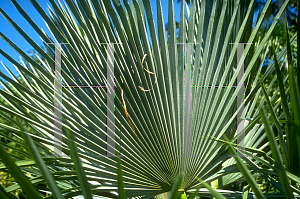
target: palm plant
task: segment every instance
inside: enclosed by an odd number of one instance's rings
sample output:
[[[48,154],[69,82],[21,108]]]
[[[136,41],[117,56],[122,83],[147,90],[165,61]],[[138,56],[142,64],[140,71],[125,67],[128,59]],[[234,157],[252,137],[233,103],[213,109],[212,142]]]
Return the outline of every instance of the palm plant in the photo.
[[[267,2],[257,21],[256,27],[252,29],[254,1],[225,0],[209,1],[192,1],[187,21],[185,1],[181,1],[181,8],[179,30],[179,42],[177,44],[175,16],[173,1],[169,1],[168,18],[168,34],[166,36],[161,3],[157,0],[158,25],[156,30],[149,0],[114,1],[98,0],[50,1],[54,10],[49,9],[49,16],[43,11],[36,0],[29,0],[46,22],[55,40],[53,41],[40,29],[15,0],[11,0],[16,8],[41,37],[48,51],[43,51],[0,7],[0,12],[10,23],[32,46],[40,54],[35,57],[42,63],[43,67],[25,53],[9,38],[0,32],[0,36],[18,52],[29,63],[21,65],[0,49],[0,53],[13,63],[19,72],[24,84],[12,75],[12,79],[0,73],[10,86],[3,83],[5,90],[0,90],[0,94],[7,103],[0,104],[1,115],[10,114],[17,118],[5,117],[19,127],[12,127],[0,122],[1,128],[9,129],[27,145],[26,158],[16,157],[12,160],[12,155],[8,154],[0,147],[0,156],[3,163],[0,169],[13,174],[17,183],[9,187],[0,189],[1,198],[14,198],[9,192],[22,188],[23,194],[30,198],[69,198],[81,195],[92,199],[92,195],[114,198],[138,197],[150,198],[168,192],[168,198],[175,198],[179,192],[184,197],[207,196],[207,190],[215,197],[240,197],[243,193],[221,190],[215,191],[207,184],[218,179],[220,188],[245,177],[255,194],[261,197],[276,197],[272,194],[263,194],[251,175],[255,173],[270,181],[280,194],[275,195],[293,197],[291,192],[300,193],[296,183],[300,182],[299,177],[285,170],[283,165],[289,169],[288,154],[283,153],[283,163],[279,157],[277,138],[280,142],[280,150],[283,150],[284,135],[273,136],[272,131],[275,122],[268,124],[265,118],[270,118],[273,107],[269,108],[269,113],[259,114],[276,78],[265,92],[259,84],[259,78],[263,82],[275,69],[274,57],[277,61],[286,57],[288,48],[276,49],[275,54],[264,74],[261,73],[263,62],[269,50],[271,34],[287,2],[282,7],[274,21],[265,34],[258,38],[257,34],[271,0]],[[101,88],[64,88],[62,97],[63,107],[62,129],[64,133],[62,144],[63,157],[53,157],[53,122],[53,100],[54,46],[48,43],[68,43],[62,46],[62,84],[67,85],[105,85],[106,73],[107,43],[123,43],[115,46],[114,70],[115,78],[115,134],[116,152],[122,155],[121,158],[104,156],[108,151],[106,118],[106,90]],[[245,46],[245,84],[246,92],[244,108],[246,118],[245,129],[246,156],[242,159],[229,156],[233,151],[232,144],[235,140],[236,94],[242,87],[233,88],[238,71],[236,58],[237,46],[230,43],[246,42],[253,44]],[[192,79],[190,85],[184,85],[190,75],[184,61],[189,52],[184,52],[184,43],[197,43],[191,46],[191,63]],[[276,111],[281,102],[276,92],[270,100]],[[184,98],[186,90],[190,86],[192,95],[192,105]],[[225,88],[205,88],[200,85],[229,85]],[[260,121],[262,117],[266,122],[268,135]],[[287,43],[294,44],[297,38],[296,33]],[[25,130],[21,121],[30,126],[32,131]],[[192,157],[184,153],[191,146]],[[279,176],[286,180],[279,182],[275,180]],[[190,115],[184,110],[192,106]],[[259,103],[261,93],[265,94]],[[278,155],[272,159],[271,153]],[[293,157],[299,162],[299,156]],[[283,113],[277,119],[282,119]],[[291,110],[290,102],[287,107]],[[271,141],[267,142],[267,135]],[[290,180],[295,183],[290,185]]]

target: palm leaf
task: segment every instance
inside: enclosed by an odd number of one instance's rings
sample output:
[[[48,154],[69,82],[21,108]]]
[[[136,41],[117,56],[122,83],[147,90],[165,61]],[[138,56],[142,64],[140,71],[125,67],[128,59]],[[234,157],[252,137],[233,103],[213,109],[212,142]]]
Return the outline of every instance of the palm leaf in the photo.
[[[107,153],[106,110],[106,90],[101,88],[63,88],[62,100],[63,114],[62,124],[63,132],[69,131],[75,145],[68,143],[69,138],[65,134],[62,139],[62,153],[67,156],[72,155],[72,159],[56,157],[45,165],[53,176],[63,196],[71,197],[83,194],[88,198],[92,195],[115,197],[115,190],[126,191],[126,197],[153,195],[171,191],[172,196],[182,189],[186,193],[199,187],[198,177],[207,182],[222,177],[228,184],[242,177],[227,149],[218,140],[224,135],[234,140],[236,114],[235,103],[235,92],[242,88],[233,89],[238,71],[236,57],[237,45],[228,44],[245,41],[252,44],[252,50],[247,44],[244,52],[248,62],[245,72],[245,80],[251,77],[254,81],[247,82],[244,108],[247,118],[256,118],[251,122],[246,122],[246,138],[253,158],[246,159],[253,170],[261,169],[261,165],[268,165],[272,170],[274,161],[268,162],[262,157],[267,157],[271,160],[269,151],[262,152],[269,145],[263,141],[267,137],[263,132],[264,128],[258,121],[261,104],[256,106],[261,90],[257,81],[261,71],[255,72],[256,65],[261,66],[267,52],[268,42],[277,22],[288,2],[282,6],[275,18],[274,23],[262,38],[255,38],[271,0],[267,2],[254,29],[250,28],[254,1],[244,2],[236,0],[200,1],[191,1],[191,7],[187,17],[185,1],[181,1],[181,7],[178,44],[176,37],[175,13],[173,1],[169,1],[168,16],[168,36],[165,29],[161,1],[156,2],[158,24],[155,28],[152,6],[149,0],[113,1],[96,0],[50,1],[53,9],[49,8],[49,15],[45,13],[36,0],[29,0],[46,23],[54,38],[54,41],[40,29],[15,0],[11,1],[21,14],[41,37],[50,54],[45,53],[1,8],[1,13],[10,23],[40,55],[34,60],[25,53],[10,39],[0,32],[0,36],[20,54],[28,64],[25,68],[1,49],[0,53],[10,61],[18,69],[25,84],[0,73],[13,89],[0,90],[0,94],[7,103],[0,105],[1,111],[22,118],[35,131],[27,133],[36,144],[38,150],[44,155],[53,155],[53,101],[54,45],[48,44],[56,42],[62,43],[62,85],[106,85],[106,69],[107,43],[119,43],[114,46],[115,102],[115,142],[122,157],[122,173],[118,161],[113,157],[103,156]],[[44,178],[46,169],[42,172],[32,168],[31,183],[35,184]],[[275,69],[275,64],[271,62],[261,80],[266,79]],[[191,60],[187,60],[188,55],[184,43],[197,43],[191,46]],[[280,53],[276,52],[278,61],[284,57],[289,49],[283,48]],[[201,85],[228,85],[228,88],[202,88]],[[0,125],[20,136],[20,130]],[[271,101],[275,109],[281,104],[273,102],[277,96],[273,94]],[[219,168],[230,169],[235,164],[235,169],[222,173]],[[298,39],[296,35],[291,38],[290,43],[294,43]],[[190,76],[188,70],[192,72],[191,84],[187,83]],[[138,87],[151,88],[147,93]],[[265,93],[269,94],[276,79]],[[145,72],[144,68],[154,74],[157,80],[149,73]],[[193,102],[188,101],[190,90]],[[6,190],[17,190],[17,185]],[[192,154],[184,153],[190,147]],[[25,170],[29,168],[29,164],[20,168]],[[81,174],[73,177],[74,170]],[[191,106],[191,113],[185,110]],[[244,5],[249,9],[244,13]],[[123,175],[124,190],[121,181]],[[284,115],[277,117],[280,121]],[[178,178],[179,172],[184,175]],[[42,66],[35,61],[40,60]]]

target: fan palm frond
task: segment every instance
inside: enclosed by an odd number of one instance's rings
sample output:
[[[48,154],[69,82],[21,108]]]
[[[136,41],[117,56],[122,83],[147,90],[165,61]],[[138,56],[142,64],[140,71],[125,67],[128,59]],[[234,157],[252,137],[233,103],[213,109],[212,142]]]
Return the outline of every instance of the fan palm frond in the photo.
[[[263,81],[276,69],[272,59],[266,71],[262,74],[262,65],[268,51],[272,32],[288,1],[286,1],[276,16],[273,24],[261,38],[256,37],[271,0],[267,1],[258,19],[256,26],[252,29],[254,1],[225,0],[207,1],[191,1],[190,9],[187,18],[185,1],[181,1],[181,6],[178,43],[176,35],[175,13],[173,1],[169,1],[167,34],[160,0],[156,0],[157,14],[157,24],[156,28],[150,0],[113,1],[97,0],[50,1],[52,7],[47,15],[35,0],[29,0],[46,23],[55,39],[54,41],[40,29],[15,0],[11,0],[21,14],[40,36],[48,50],[48,54],[40,47],[0,8],[0,12],[39,54],[34,60],[19,48],[13,40],[0,32],[0,36],[18,52],[29,65],[24,67],[0,48],[0,53],[10,61],[18,70],[24,83],[0,73],[10,87],[3,85],[6,89],[0,90],[0,94],[7,103],[0,105],[1,111],[19,117],[34,130],[24,132],[32,140],[40,154],[28,153],[28,157],[15,162],[31,181],[30,187],[42,182],[45,176],[51,173],[64,198],[82,195],[89,198],[93,195],[116,197],[120,174],[123,173],[123,186],[127,197],[154,195],[179,189],[188,193],[200,186],[199,178],[207,182],[222,178],[224,186],[242,177],[234,159],[230,154],[222,139],[225,134],[233,143],[236,138],[236,116],[240,110],[244,109],[245,117],[252,120],[245,122],[245,162],[250,165],[249,171],[261,170],[266,173],[262,165],[273,168],[267,138],[260,120],[259,111],[263,105],[262,91],[258,82],[259,76]],[[60,145],[62,152],[62,157],[55,156],[53,146],[58,146],[54,141],[54,87],[55,43],[61,44],[62,90],[62,136]],[[237,75],[243,66],[237,62],[237,43],[246,43],[244,53],[246,66],[244,76],[246,93],[243,106],[236,107],[236,94],[242,90],[242,82],[237,82]],[[107,83],[109,48],[113,44],[114,51],[114,119],[107,116],[109,110],[107,104],[111,98],[107,97],[109,89]],[[6,128],[20,138],[24,138],[20,129],[1,124],[1,128]],[[37,187],[40,192],[48,193],[56,188],[50,179],[46,183],[50,188]],[[276,51],[278,61],[287,55],[287,47]],[[121,155],[122,172],[117,168],[118,160],[109,148]],[[25,186],[19,183],[5,189],[9,192]],[[290,41],[291,45],[298,38],[295,34]],[[1,167],[2,170],[11,169],[6,165]],[[114,128],[108,127],[108,123],[115,124]],[[265,94],[270,94],[271,84]],[[275,100],[278,95],[274,94],[271,101]],[[112,130],[115,137],[109,137]],[[281,102],[271,102],[276,106]],[[40,162],[42,156],[45,164]],[[108,87],[102,89],[99,85]],[[67,142],[72,138],[73,142]]]

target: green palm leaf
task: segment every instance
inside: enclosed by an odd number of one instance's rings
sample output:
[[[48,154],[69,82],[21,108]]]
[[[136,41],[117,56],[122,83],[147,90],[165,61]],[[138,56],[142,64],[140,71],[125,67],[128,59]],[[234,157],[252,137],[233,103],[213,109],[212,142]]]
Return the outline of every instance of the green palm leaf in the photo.
[[[254,170],[262,169],[262,165],[274,170],[274,161],[271,157],[265,139],[264,128],[259,121],[259,111],[263,103],[258,104],[261,88],[257,81],[261,73],[263,62],[268,52],[269,39],[282,12],[287,4],[287,0],[274,19],[274,23],[262,38],[255,38],[271,0],[267,2],[258,19],[256,26],[252,29],[252,22],[254,1],[223,0],[211,1],[192,1],[187,15],[185,1],[181,1],[181,7],[178,42],[176,35],[175,13],[173,1],[169,1],[168,16],[168,31],[166,35],[161,1],[157,0],[157,27],[155,27],[152,6],[149,0],[114,1],[98,0],[50,1],[52,8],[47,16],[36,0],[29,0],[46,23],[54,37],[54,41],[40,29],[15,0],[11,0],[20,13],[41,37],[49,53],[43,51],[0,7],[0,12],[39,54],[34,60],[25,53],[11,39],[0,32],[0,36],[20,54],[28,64],[20,64],[0,48],[0,53],[15,65],[25,83],[20,83],[17,78],[11,79],[1,72],[0,76],[7,80],[6,90],[0,90],[0,95],[7,102],[0,105],[1,111],[21,118],[34,130],[25,134],[36,143],[35,157],[38,151],[44,156],[53,155],[53,100],[54,46],[48,43],[62,43],[62,85],[105,85],[107,68],[106,64],[108,43],[119,43],[114,45],[115,105],[115,137],[116,151],[122,155],[122,169],[119,160],[114,157],[104,156],[107,151],[107,116],[106,90],[102,88],[63,88],[62,101],[63,106],[62,120],[63,132],[70,131],[70,136],[62,135],[62,152],[66,157],[43,158],[46,164],[33,164],[29,162],[19,167],[24,172],[30,172],[29,187],[43,181],[45,175],[51,173],[64,198],[83,194],[87,199],[93,195],[116,197],[115,192],[119,189],[122,197],[153,196],[165,192],[170,192],[170,197],[176,196],[178,191],[187,193],[200,188],[199,178],[207,182],[222,178],[224,186],[243,177],[234,160],[220,139],[225,134],[232,143],[235,139],[236,99],[235,92],[242,88],[233,89],[238,71],[236,57],[237,45],[228,44],[243,42],[252,43],[252,49],[247,44],[244,52],[246,59],[245,78],[246,94],[244,107],[246,118],[256,118],[246,124],[246,153],[252,157],[243,159],[251,166],[248,176]],[[185,52],[183,43],[191,44],[191,66],[185,66],[189,51]],[[266,79],[275,69],[275,64],[271,62],[261,80]],[[1,128],[6,128],[21,138],[20,130],[1,123]],[[277,56],[277,61],[285,57],[289,49],[283,48]],[[202,88],[201,85],[229,85],[225,88]],[[275,93],[270,102],[276,109],[281,102],[275,102]],[[192,103],[184,98],[190,94],[185,88],[191,88]],[[185,85],[190,76],[188,67],[191,67],[192,77],[190,85]],[[275,80],[264,94],[269,96]],[[8,192],[19,188],[18,185],[6,188]],[[274,118],[277,126],[283,115]],[[297,36],[291,38],[290,43],[295,43]],[[185,111],[189,106],[193,107],[189,113]],[[189,147],[192,153],[184,154]],[[20,165],[29,159],[16,162]],[[40,172],[35,166],[45,168]],[[149,89],[147,93],[138,87]],[[49,191],[45,187],[39,191]],[[221,193],[213,193],[216,197]]]

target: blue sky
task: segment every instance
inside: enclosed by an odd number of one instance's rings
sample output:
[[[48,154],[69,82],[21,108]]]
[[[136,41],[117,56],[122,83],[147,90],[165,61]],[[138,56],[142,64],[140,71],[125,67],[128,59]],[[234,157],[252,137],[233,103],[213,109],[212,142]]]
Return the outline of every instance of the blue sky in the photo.
[[[0,6],[4,11],[9,16],[39,45],[41,46],[42,42],[39,36],[17,10],[12,3],[8,0],[0,0]],[[16,44],[19,47],[26,52],[32,49],[32,48],[20,34],[8,23],[4,17],[0,13],[0,31]],[[50,32],[44,22],[42,18],[28,0],[21,0],[17,1],[20,5],[28,14],[40,28],[41,28],[50,36]],[[19,54],[11,47],[0,37],[0,48],[3,50],[17,61],[20,62]],[[15,75],[17,72],[14,67],[4,56],[0,54],[0,59]],[[50,5],[49,1],[39,0],[40,6],[46,11],[49,3]],[[7,71],[5,69],[1,63],[0,68],[1,71],[8,75]]]
[[[0,6],[2,10],[29,35],[38,45],[42,46],[42,42],[39,36],[30,25],[22,16],[13,5],[10,0],[0,0]],[[20,48],[25,52],[33,49],[29,43],[8,23],[4,17],[0,13],[0,31],[16,44]],[[53,39],[53,38],[44,21],[42,18],[33,6],[28,0],[16,0],[19,4],[34,21],[38,26],[42,29]],[[0,48],[8,54],[17,61],[20,62],[20,55],[1,38],[0,39]],[[13,74],[17,75],[17,71],[13,65],[4,56],[0,54],[0,60],[11,70]],[[36,0],[47,14],[48,12],[48,7],[52,7],[48,0]],[[161,0],[163,10],[165,23],[167,24],[168,0]],[[177,3],[177,0],[175,0],[174,3],[176,15],[176,21],[179,21],[180,15],[180,3]],[[156,10],[156,0],[151,0],[151,2],[155,24],[157,27]],[[8,73],[1,63],[0,65],[0,69],[2,72],[10,77],[9,73]],[[0,88],[2,88],[1,84]]]

